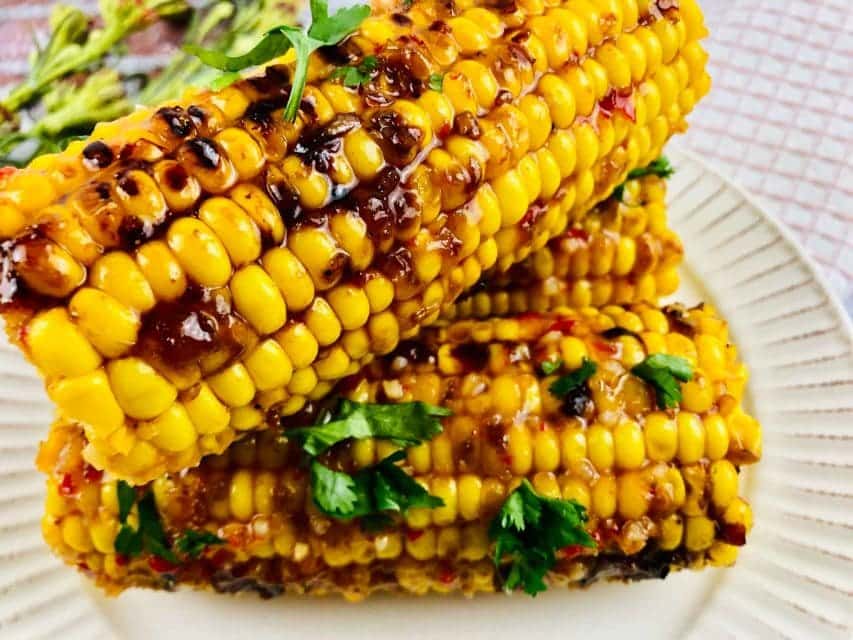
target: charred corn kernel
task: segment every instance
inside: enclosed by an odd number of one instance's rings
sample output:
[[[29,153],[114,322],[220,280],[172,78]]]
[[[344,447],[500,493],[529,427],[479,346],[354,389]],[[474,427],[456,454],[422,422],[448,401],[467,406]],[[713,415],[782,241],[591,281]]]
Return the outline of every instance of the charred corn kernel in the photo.
[[[222,371],[208,378],[207,382],[218,398],[229,407],[240,407],[248,404],[255,395],[256,389],[249,372],[243,364],[236,363]]]
[[[697,516],[686,518],[684,537],[684,544],[688,551],[703,551],[711,547],[715,538],[715,525],[712,520],[704,516]]]
[[[167,409],[177,398],[177,389],[140,358],[126,358],[110,361],[107,366],[110,387],[121,409],[130,417],[140,420],[152,419]]]
[[[232,263],[239,266],[255,261],[259,257],[261,250],[261,241],[260,232],[246,211],[229,199],[222,197],[215,197],[205,201],[199,209],[199,219],[209,226],[223,244],[229,255]]]
[[[230,278],[232,269],[225,247],[209,227],[201,221],[193,218],[181,218],[172,224],[167,233],[167,243],[188,276],[194,281],[202,286],[215,287],[224,286]]]
[[[735,498],[726,509],[723,516],[723,521],[728,524],[738,525],[742,525],[745,529],[747,533],[752,530],[753,522],[753,518],[751,508],[747,502],[741,498]]]
[[[39,314],[27,325],[26,342],[29,352],[29,356],[37,367],[49,377],[78,376],[91,371],[100,365],[101,359],[97,352],[83,334],[72,322],[66,309],[57,308]]]
[[[174,403],[164,412],[150,422],[142,423],[142,426],[151,431],[150,439],[157,447],[168,451],[179,452],[187,449],[192,446],[196,439],[197,433],[186,409],[179,403]]]
[[[252,353],[248,355],[244,361],[245,366],[257,390],[264,391],[286,386],[291,378],[293,370],[292,364],[284,350],[275,340],[269,339],[259,344]]]
[[[104,356],[108,358],[119,357],[135,344],[139,322],[136,313],[126,307],[110,296],[96,289],[84,288],[78,290],[69,302],[69,309],[79,328],[95,348]]]
[[[279,336],[296,313],[322,350],[295,368],[316,370],[316,359],[334,352],[346,366],[328,367],[322,376],[355,374],[361,362],[392,351],[401,338],[412,338],[494,265],[500,273],[542,249],[570,223],[579,225],[631,170],[654,159],[670,134],[683,128],[685,113],[708,88],[705,57],[695,40],[705,31],[695,8],[647,12],[619,0],[556,2],[525,1],[508,14],[466,2],[437,29],[434,6],[414,6],[404,12],[407,18],[374,15],[346,42],[353,60],[375,54],[381,69],[395,69],[402,55],[418,86],[434,73],[443,77],[442,91],[415,86],[410,98],[388,100],[391,78],[385,72],[372,75],[368,91],[345,86],[322,56],[312,56],[301,112],[293,124],[282,122],[277,81],[241,80],[222,92],[196,91],[159,110],[139,110],[118,123],[99,124],[97,136],[3,178],[1,191],[4,256],[28,256],[24,264],[12,264],[23,285],[3,314],[30,292],[40,293],[33,318],[50,306],[66,307],[81,288],[97,288],[140,317],[140,336],[127,335],[127,353],[142,353],[183,396],[204,381],[223,406],[238,409],[255,406],[293,411],[307,400],[282,387],[260,390],[233,407],[208,379],[249,358],[270,335],[286,354]],[[626,202],[609,204],[601,232],[610,234],[613,248],[603,252],[596,241],[586,244],[582,233],[565,240],[586,253],[583,281],[558,259],[543,284],[524,283],[528,308],[544,313],[558,303],[602,304],[655,298],[674,284],[675,264],[636,229],[630,209],[644,206],[626,186]],[[140,419],[129,415],[112,442],[93,441],[89,451],[115,474],[140,482],[194,463],[193,456],[227,446],[232,429],[201,435],[187,450],[171,453],[132,441]],[[722,384],[719,372],[698,367],[711,384],[687,389],[685,410],[712,415],[723,384],[737,397],[742,375]],[[210,334],[194,348],[157,349],[157,340],[188,319]],[[635,398],[626,404],[614,401],[601,425],[612,430],[626,416],[643,423]],[[532,441],[532,467],[553,465],[547,434]],[[607,96],[629,96],[636,111],[632,119],[607,111]],[[265,69],[267,80],[291,75],[292,53]],[[521,313],[526,296],[510,292],[493,306]],[[634,361],[640,350],[627,338],[618,341],[624,357],[612,367]],[[322,379],[310,393],[317,402],[336,385]],[[112,359],[126,356],[115,343],[107,347],[91,338]],[[662,337],[666,351],[681,353],[677,338]],[[252,274],[265,281],[256,294],[245,285]],[[758,430],[739,424],[752,447]],[[503,326],[494,336],[524,336]],[[587,333],[575,336],[593,353]],[[116,260],[115,268],[102,269],[103,259]],[[686,355],[699,363],[698,346]],[[272,313],[257,312],[270,300]],[[482,296],[470,308],[484,309]],[[106,327],[120,334],[121,322]]]
[[[285,303],[276,284],[262,268],[254,264],[244,267],[236,272],[231,281],[230,286],[236,309],[260,334],[271,334],[283,326],[287,318],[287,311]]]
[[[705,455],[705,434],[701,419],[697,415],[690,413],[679,413],[676,419],[678,434],[678,458],[683,464],[687,464],[699,461]]]
[[[159,300],[168,301],[175,301],[183,294],[187,287],[187,281],[185,273],[179,262],[166,244],[161,241],[153,241],[144,245],[138,249],[135,257],[143,275],[149,286],[154,297]]]

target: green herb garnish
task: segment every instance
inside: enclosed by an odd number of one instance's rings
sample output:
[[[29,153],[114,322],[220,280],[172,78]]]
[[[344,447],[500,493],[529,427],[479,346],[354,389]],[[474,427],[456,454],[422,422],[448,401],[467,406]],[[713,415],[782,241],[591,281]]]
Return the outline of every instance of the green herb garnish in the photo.
[[[444,77],[440,74],[434,73],[429,76],[428,86],[432,90],[440,92],[443,88],[443,81]]]
[[[223,544],[225,541],[209,531],[198,531],[191,529],[187,529],[178,538],[175,545],[176,549],[181,553],[193,559],[198,558],[208,546]]]
[[[489,527],[489,537],[495,544],[494,563],[504,573],[503,586],[509,592],[519,587],[532,596],[547,589],[544,577],[557,561],[557,552],[566,547],[574,545],[593,548],[597,545],[584,527],[587,517],[585,508],[574,500],[546,498],[538,495],[529,481],[523,480],[520,486],[510,495]]]
[[[144,551],[160,557],[172,563],[178,563],[178,558],[170,548],[167,537],[162,525],[153,493],[150,489],[136,502],[139,516],[139,526],[135,529],[126,522],[135,501],[136,493],[132,487],[123,481],[118,481],[117,490],[119,506],[119,519],[121,527],[116,537],[114,545],[116,551],[129,557],[135,557]]]
[[[335,45],[352,33],[370,13],[368,5],[358,5],[338,10],[333,16],[328,16],[328,5],[326,0],[310,0],[312,22],[306,32],[295,26],[282,25],[269,30],[254,48],[245,54],[231,57],[220,51],[203,48],[194,44],[185,45],[184,50],[197,56],[207,65],[232,74],[253,66],[260,65],[284,54],[292,48],[297,53],[290,94],[283,114],[287,121],[295,121],[306,82],[310,55],[320,47]],[[233,74],[227,80],[234,80]]]
[[[378,59],[374,56],[366,56],[357,66],[347,66],[336,69],[331,76],[332,79],[340,78],[345,86],[349,87],[353,87],[365,84],[370,81],[372,74],[376,69],[378,65]]]
[[[559,370],[563,363],[562,358],[557,358],[554,360],[546,360],[541,363],[540,367],[542,371],[545,375],[550,375],[554,373]]]
[[[554,396],[565,396],[582,385],[596,372],[597,368],[596,363],[588,359],[584,358],[580,368],[564,376],[560,377],[550,385],[549,390]]]
[[[390,522],[389,512],[405,513],[412,508],[435,508],[444,504],[440,498],[431,495],[409,475],[394,463],[405,459],[405,452],[398,451],[372,466],[361,470],[352,475],[330,469],[315,460],[311,463],[311,484],[313,500],[318,509],[329,516],[338,519],[362,518],[367,528],[376,529]]]
[[[680,383],[690,381],[693,377],[693,370],[689,361],[682,357],[662,354],[655,354],[648,357],[642,362],[632,368],[632,373],[652,385],[655,390],[658,406],[662,409],[676,407],[682,398]]]
[[[629,172],[625,182],[615,188],[613,193],[613,197],[621,202],[624,196],[625,184],[629,181],[634,180],[651,175],[655,175],[664,179],[671,177],[675,171],[668,159],[663,155],[645,167],[636,168]]]
[[[285,436],[298,440],[305,452],[313,456],[319,455],[337,443],[349,439],[377,438],[388,439],[402,446],[411,446],[430,439],[442,431],[439,418],[451,415],[450,411],[444,408],[421,402],[412,402],[396,404],[381,404],[361,403],[342,399],[334,413],[327,414],[321,424],[312,427],[292,429],[285,431]]]

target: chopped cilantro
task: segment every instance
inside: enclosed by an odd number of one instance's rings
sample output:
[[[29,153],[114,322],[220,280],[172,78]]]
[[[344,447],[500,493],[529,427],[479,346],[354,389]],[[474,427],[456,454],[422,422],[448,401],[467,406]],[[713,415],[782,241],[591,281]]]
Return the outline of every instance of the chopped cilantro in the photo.
[[[430,75],[428,83],[429,89],[440,92],[443,88],[443,75],[435,73]]]
[[[451,415],[450,410],[421,402],[411,402],[395,404],[381,404],[361,403],[342,399],[335,412],[326,417],[328,421],[310,427],[285,430],[286,437],[297,439],[307,454],[314,456],[319,455],[337,443],[348,439],[379,438],[389,439],[402,446],[410,446],[432,438],[443,430],[439,418]]]
[[[562,358],[557,358],[554,360],[547,360],[542,362],[540,366],[542,371],[546,375],[550,375],[554,373],[559,370],[563,363]]]
[[[114,543],[115,550],[119,553],[131,557],[137,556],[144,551],[160,557],[172,563],[178,563],[178,558],[170,548],[167,537],[162,525],[156,505],[153,492],[149,489],[137,503],[139,519],[139,526],[135,529],[127,522],[135,497],[135,492],[131,486],[120,480],[117,487],[119,502],[119,519],[121,526]]]
[[[374,56],[366,56],[357,66],[346,66],[338,68],[332,73],[331,78],[341,78],[343,84],[348,87],[353,87],[365,84],[370,81],[372,74],[376,69],[378,65],[378,59]]]
[[[655,390],[658,406],[662,409],[676,407],[682,398],[680,382],[687,382],[693,378],[693,370],[689,361],[681,357],[662,354],[655,354],[648,357],[642,362],[632,368],[632,373],[652,385]]]
[[[198,531],[191,529],[186,529],[177,540],[175,547],[181,553],[191,558],[195,559],[199,557],[208,546],[223,544],[225,541],[209,531]]]
[[[587,517],[585,508],[573,500],[546,498],[538,495],[527,479],[509,496],[489,527],[489,537],[495,544],[494,562],[502,573],[504,589],[509,592],[519,587],[532,596],[547,589],[544,579],[547,573],[557,563],[557,552],[565,547],[572,545],[594,548],[596,544],[584,527]]]
[[[549,388],[550,392],[556,396],[565,396],[582,385],[596,372],[597,368],[596,363],[588,359],[584,358],[580,368],[564,376],[559,377]]]
[[[655,175],[664,179],[671,177],[675,171],[668,159],[663,155],[645,167],[636,168],[629,172],[625,182],[641,178],[650,175]],[[616,188],[613,193],[613,197],[622,202],[624,194],[625,183],[623,183]]]

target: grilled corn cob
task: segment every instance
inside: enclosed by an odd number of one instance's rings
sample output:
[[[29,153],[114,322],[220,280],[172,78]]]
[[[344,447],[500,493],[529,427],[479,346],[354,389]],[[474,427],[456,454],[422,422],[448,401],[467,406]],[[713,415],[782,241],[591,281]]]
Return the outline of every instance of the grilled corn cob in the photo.
[[[49,476],[44,532],[48,542],[67,563],[85,568],[109,591],[131,586],[170,587],[177,582],[224,591],[251,589],[263,594],[340,592],[353,599],[384,588],[411,591],[492,591],[498,583],[486,527],[512,489],[526,476],[541,495],[574,499],[589,510],[588,528],[598,544],[595,550],[567,548],[549,579],[552,585],[585,585],[599,578],[663,577],[672,568],[732,564],[753,522],[749,504],[739,496],[739,468],[760,458],[761,428],[740,406],[746,372],[728,341],[725,324],[707,307],[659,309],[643,305],[555,313],[481,322],[467,321],[428,331],[420,342],[405,344],[342,385],[342,392],[354,401],[435,401],[453,410],[439,437],[409,450],[405,468],[445,504],[437,509],[411,511],[402,522],[371,536],[356,524],[328,519],[312,505],[306,474],[294,463],[298,448],[285,431],[262,431],[230,446],[225,454],[206,458],[198,469],[158,479],[150,484],[166,530],[173,540],[189,528],[213,532],[225,542],[205,550],[200,559],[185,558],[173,565],[151,555],[132,559],[114,553],[118,509],[115,484],[84,463],[81,453],[84,442],[79,426],[56,425],[40,453],[40,466]],[[680,405],[667,411],[657,410],[649,385],[628,372],[648,353],[666,353],[687,358],[695,369],[694,381],[683,384]],[[394,447],[385,441],[360,440],[333,450],[335,464],[353,469],[370,465]],[[574,370],[585,356],[599,364],[580,400],[555,397],[548,389],[561,372]],[[540,363],[562,359],[564,369],[545,376]],[[312,420],[309,414],[285,420],[289,423]]]
[[[521,2],[505,13],[465,4],[452,11],[439,2],[418,2],[404,14],[371,17],[335,51],[314,55],[297,122],[284,123],[280,110],[289,93],[290,66],[275,65],[218,93],[193,94],[181,102],[98,126],[91,139],[4,177],[0,186],[0,296],[10,335],[45,376],[49,394],[64,415],[85,425],[88,461],[136,484],[197,463],[202,455],[221,452],[239,433],[263,427],[265,412],[293,414],[376,354],[386,353],[433,319],[488,268],[508,269],[608,195],[632,168],[650,163],[710,85],[699,40],[706,32],[695,0],[665,9],[657,1],[568,0],[553,6]],[[356,60],[375,54],[378,68],[368,85],[349,89],[328,76],[341,60]],[[443,73],[443,90],[429,89],[429,77]]]
[[[483,318],[534,311],[541,312],[564,306],[580,307],[639,302],[656,303],[659,298],[675,293],[679,280],[677,269],[684,255],[680,239],[666,224],[665,181],[657,176],[650,175],[627,182],[621,198],[611,197],[595,208],[581,220],[504,274],[486,275],[470,293],[464,294],[442,315],[445,320],[456,320],[469,317]]]

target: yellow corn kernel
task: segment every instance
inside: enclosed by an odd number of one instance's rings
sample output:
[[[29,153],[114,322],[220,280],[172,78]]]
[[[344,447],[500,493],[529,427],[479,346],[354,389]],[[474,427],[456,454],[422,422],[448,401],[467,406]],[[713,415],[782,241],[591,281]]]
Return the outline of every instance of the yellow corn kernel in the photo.
[[[317,374],[312,367],[308,367],[295,370],[288,385],[287,390],[290,394],[306,395],[312,392],[318,382]]]
[[[242,180],[248,180],[258,175],[264,166],[265,158],[262,150],[250,135],[242,129],[235,127],[230,127],[218,133],[214,139],[225,152],[237,173]]]
[[[508,171],[492,180],[491,185],[501,206],[501,228],[515,227],[528,210],[529,202],[527,198],[527,190],[519,173],[514,169]]]
[[[140,430],[150,431],[151,437],[145,439],[150,439],[158,448],[172,452],[180,452],[188,449],[193,446],[197,438],[197,434],[186,410],[182,404],[175,402],[168,409],[153,420],[140,424]]]
[[[678,432],[678,459],[684,464],[688,464],[699,461],[705,455],[705,433],[701,419],[696,414],[690,413],[682,412],[677,415],[676,421]]]
[[[715,506],[721,509],[725,509],[737,497],[738,489],[738,472],[732,463],[727,460],[718,460],[713,462],[710,468],[711,492],[712,501]]]
[[[554,74],[547,74],[540,80],[538,91],[547,102],[553,123],[557,128],[565,129],[571,126],[575,119],[576,111],[575,97],[567,83],[561,78]]]
[[[559,439],[557,432],[543,425],[536,433],[534,437],[533,447],[534,451],[534,467],[536,471],[554,471],[559,467],[561,455]]]
[[[124,415],[110,387],[108,379],[103,369],[98,369],[92,372],[79,376],[61,380],[48,387],[48,394],[66,416],[92,429],[98,437],[105,437],[120,427],[124,420]]]
[[[625,469],[639,469],[644,463],[646,458],[643,432],[639,424],[630,420],[625,420],[616,426],[613,433],[615,460],[616,466]]]
[[[319,380],[324,380],[329,381],[339,379],[345,375],[351,362],[351,360],[344,349],[339,346],[335,346],[319,357],[313,366]]]
[[[245,358],[243,362],[257,390],[264,391],[286,386],[291,378],[293,370],[292,364],[284,350],[275,340],[270,339],[262,342]]]
[[[207,379],[209,386],[221,401],[230,407],[240,407],[246,405],[254,398],[256,390],[248,370],[240,363],[236,363]]]
[[[30,358],[42,373],[48,377],[61,376],[77,376],[91,371],[98,367],[101,361],[101,357],[78,328],[71,321],[65,309],[58,307],[38,314],[27,326],[26,341]]]
[[[183,294],[187,287],[186,276],[182,267],[166,244],[161,241],[154,241],[143,244],[136,252],[136,261],[149,285],[153,294],[158,300],[171,301],[177,300]]]
[[[342,327],[346,330],[358,329],[366,323],[370,315],[370,303],[363,288],[348,284],[346,285],[339,285],[327,293],[326,299],[340,321]]]
[[[277,244],[281,242],[284,236],[284,225],[281,214],[269,198],[261,189],[251,183],[241,183],[232,188],[228,195],[229,199],[246,211],[260,231],[262,236],[267,237]]]
[[[604,475],[599,478],[593,486],[591,500],[592,514],[602,519],[611,517],[615,514],[617,503],[617,484],[615,478],[610,475]]]
[[[78,326],[91,343],[106,357],[111,358],[119,357],[135,344],[140,321],[135,313],[110,296],[96,289],[85,287],[78,290],[69,302],[69,309]]]
[[[340,337],[342,330],[340,322],[333,310],[325,299],[317,297],[307,311],[305,312],[304,319],[305,324],[313,335],[320,346],[327,346],[332,344]]]
[[[728,428],[723,417],[718,414],[710,414],[704,418],[703,423],[706,436],[706,456],[712,461],[721,459],[727,454],[729,447],[729,437]]]
[[[393,300],[394,294],[394,287],[392,282],[383,276],[377,275],[366,282],[364,286],[364,290],[370,306],[370,313],[376,314],[383,311],[388,308]]]
[[[264,413],[252,406],[245,406],[233,409],[231,413],[231,418],[230,427],[237,431],[247,431],[255,429],[264,421]]]
[[[197,432],[203,435],[220,433],[228,427],[230,420],[230,413],[227,408],[216,396],[208,384],[202,383],[192,389],[183,399],[183,404]]]
[[[595,424],[587,430],[587,439],[588,455],[590,460],[599,471],[607,471],[613,467],[615,459],[613,435],[611,431],[601,425]]]
[[[458,501],[457,483],[454,477],[434,477],[431,483],[431,494],[441,499],[444,504],[432,510],[433,523],[438,526],[443,526],[452,524],[457,519]]]
[[[436,533],[434,528],[430,528],[422,531],[418,537],[407,537],[405,545],[408,554],[417,560],[427,560],[432,558],[436,555],[437,547]]]
[[[233,264],[239,266],[255,261],[261,254],[261,242],[260,231],[246,211],[231,200],[224,197],[214,197],[204,201],[199,209],[198,217],[212,229],[227,251]]]
[[[617,502],[620,515],[624,518],[632,520],[638,519],[645,515],[648,509],[650,496],[649,493],[649,487],[644,481],[639,473],[623,473],[618,479],[618,493]]]
[[[206,224],[195,218],[180,218],[171,225],[167,233],[167,243],[188,276],[202,286],[221,287],[228,283],[232,273],[231,266],[226,250],[218,238]]]
[[[685,524],[684,543],[688,551],[696,552],[708,549],[712,546],[715,538],[715,522],[704,516],[696,516],[694,517],[688,517]]]
[[[232,476],[229,488],[229,506],[231,514],[237,521],[248,522],[255,512],[253,501],[253,476],[252,471],[246,470],[239,470]]]
[[[322,291],[334,286],[341,277],[346,261],[346,257],[342,250],[338,247],[332,235],[324,230],[311,227],[305,227],[290,234],[288,240],[288,247],[292,253],[301,263],[310,275],[316,289]]]
[[[661,549],[667,551],[676,549],[681,545],[684,529],[684,522],[681,514],[673,514],[661,520],[660,527],[660,532],[659,545]]]
[[[115,540],[117,532],[117,525],[115,521],[111,520],[103,520],[94,522],[89,525],[89,532],[95,550],[103,554],[111,554],[115,552]]]
[[[498,85],[493,73],[489,68],[480,62],[470,59],[459,61],[453,68],[453,71],[460,73],[467,77],[470,82],[480,108],[483,109],[491,109],[494,104],[498,91]]]
[[[735,498],[726,509],[723,515],[723,521],[727,524],[742,525],[746,529],[747,533],[752,530],[753,518],[751,507],[746,501],[741,498]]]
[[[471,474],[465,474],[460,477],[458,484],[458,507],[460,515],[463,519],[470,521],[476,519],[480,516],[481,508],[482,481],[478,476]]]
[[[646,416],[644,427],[646,448],[650,459],[655,461],[668,462],[674,458],[678,450],[678,428],[675,422],[662,412],[655,412]]]
[[[70,515],[62,518],[61,525],[62,539],[74,550],[78,552],[90,552],[93,548],[92,541],[90,537],[89,529],[84,522],[82,517],[78,515]]]
[[[188,174],[185,168],[173,160],[162,160],[154,165],[154,178],[164,198],[169,210],[180,213],[188,210],[194,206],[201,194],[201,187],[197,180]]]
[[[287,308],[293,311],[302,311],[313,301],[315,294],[314,284],[310,275],[301,262],[287,248],[276,248],[265,253],[262,259],[262,263],[265,270],[276,283],[284,298]]]
[[[311,330],[305,324],[291,322],[275,336],[277,340],[287,354],[295,368],[301,369],[310,366],[316,358],[319,350],[318,342]]]
[[[237,271],[231,280],[230,286],[236,310],[262,335],[272,334],[283,326],[287,318],[287,308],[278,288],[272,278],[259,266],[250,264]]]
[[[156,298],[143,272],[130,256],[124,252],[116,251],[102,256],[92,267],[89,280],[90,285],[105,292],[124,305],[141,313],[150,310],[156,304]]]
[[[139,358],[114,359],[106,365],[110,386],[121,409],[132,418],[140,420],[150,420],[165,411],[177,398],[177,389],[149,365]]]
[[[344,138],[344,152],[357,177],[361,181],[367,181],[373,179],[383,167],[385,163],[384,157],[378,144],[362,129],[358,128],[348,133]]]

